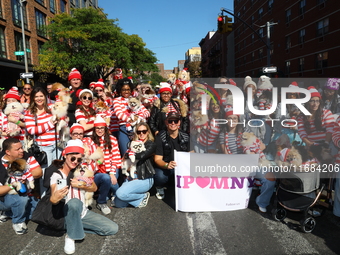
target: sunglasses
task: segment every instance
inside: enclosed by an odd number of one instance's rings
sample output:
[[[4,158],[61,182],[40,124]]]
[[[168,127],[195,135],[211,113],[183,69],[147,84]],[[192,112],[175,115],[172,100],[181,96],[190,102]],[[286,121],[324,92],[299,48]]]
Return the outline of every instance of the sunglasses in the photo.
[[[97,127],[94,129],[99,130],[104,130],[106,128],[104,127]]]
[[[138,134],[138,135],[142,133],[145,134],[149,131],[147,130],[139,130],[135,132]]]
[[[84,100],[92,100],[92,97],[88,97],[84,96],[81,98]]]
[[[172,123],[177,124],[179,123],[179,120],[172,120],[174,119],[166,121],[170,124],[174,124]]]
[[[102,92],[104,90],[94,90],[97,92]]]
[[[31,88],[23,88],[23,90],[31,90]]]
[[[77,160],[77,163],[81,163],[82,162],[82,158],[78,158],[74,156],[73,155],[70,159],[72,163],[73,162]]]

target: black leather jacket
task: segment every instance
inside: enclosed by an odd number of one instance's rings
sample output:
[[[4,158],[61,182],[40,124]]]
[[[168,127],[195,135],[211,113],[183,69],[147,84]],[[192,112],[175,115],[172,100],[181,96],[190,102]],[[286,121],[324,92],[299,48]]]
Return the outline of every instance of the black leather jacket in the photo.
[[[142,179],[151,178],[154,176],[155,172],[153,165],[153,160],[156,148],[156,143],[149,140],[144,143],[146,150],[140,153],[136,153],[136,160],[139,160],[136,167],[137,169],[137,173],[138,179]]]
[[[156,131],[167,130],[165,123],[166,116],[166,112],[162,112],[163,104],[162,102],[160,108],[154,106],[151,108],[151,112],[149,120],[149,125],[151,130],[154,135]],[[182,115],[180,129],[185,132],[188,132],[189,128],[189,119],[187,115],[184,118]],[[170,102],[179,113],[181,113],[181,110],[179,104],[172,99],[171,98]]]

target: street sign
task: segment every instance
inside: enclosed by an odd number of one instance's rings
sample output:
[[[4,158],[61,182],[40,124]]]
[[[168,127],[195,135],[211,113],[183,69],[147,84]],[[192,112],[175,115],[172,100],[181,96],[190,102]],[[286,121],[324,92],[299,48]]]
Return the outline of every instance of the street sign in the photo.
[[[273,66],[271,67],[263,67],[262,70],[263,73],[276,73],[277,71],[277,67]]]
[[[26,52],[30,53],[32,51],[30,49],[26,49]]]
[[[16,50],[15,55],[19,56],[17,55],[24,55],[24,51],[17,51]]]
[[[20,78],[24,79],[27,78],[33,78],[33,72],[28,72],[30,73],[20,73]]]

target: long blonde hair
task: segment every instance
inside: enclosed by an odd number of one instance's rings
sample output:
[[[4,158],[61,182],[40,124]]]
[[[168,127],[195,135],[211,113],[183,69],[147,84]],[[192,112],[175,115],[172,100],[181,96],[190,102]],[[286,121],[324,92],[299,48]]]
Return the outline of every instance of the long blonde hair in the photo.
[[[142,123],[138,123],[134,128],[134,130],[133,141],[138,140],[138,138],[137,131],[140,126],[145,126],[148,131],[148,137],[147,139],[153,142],[154,142],[154,136],[152,134],[151,130],[149,126],[146,122],[140,122]]]

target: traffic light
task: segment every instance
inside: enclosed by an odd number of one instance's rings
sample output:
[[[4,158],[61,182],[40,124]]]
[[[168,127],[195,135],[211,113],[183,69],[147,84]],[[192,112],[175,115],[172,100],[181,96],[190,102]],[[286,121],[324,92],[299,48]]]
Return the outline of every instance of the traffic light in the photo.
[[[234,25],[230,22],[232,22],[232,18],[230,18],[226,16],[226,20],[224,32],[231,32],[232,30],[232,25]]]
[[[224,31],[224,17],[222,16],[218,16],[217,20],[218,24],[217,22],[218,26],[217,27],[218,29],[216,30],[220,33],[223,33]]]

